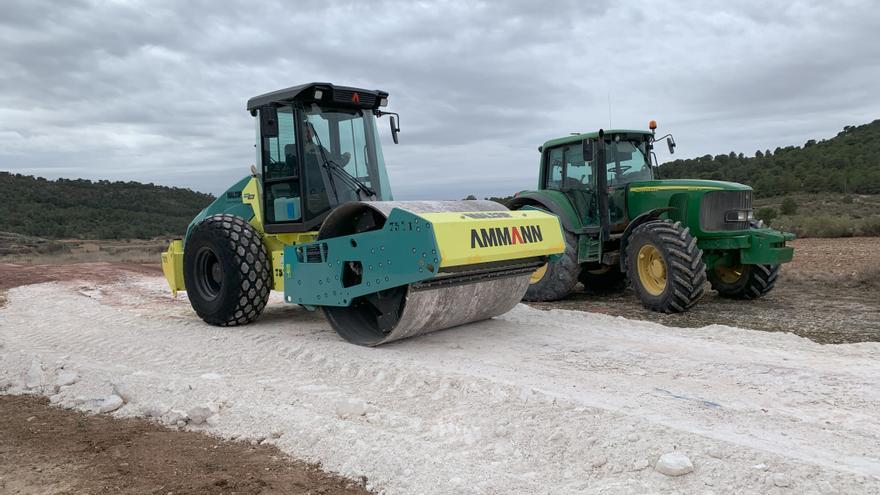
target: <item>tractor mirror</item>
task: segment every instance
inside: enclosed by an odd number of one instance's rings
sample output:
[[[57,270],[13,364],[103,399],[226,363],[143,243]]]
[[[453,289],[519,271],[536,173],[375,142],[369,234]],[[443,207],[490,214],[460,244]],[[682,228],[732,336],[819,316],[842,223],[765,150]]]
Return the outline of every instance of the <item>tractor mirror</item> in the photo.
[[[672,137],[670,135],[666,140],[668,148],[670,154],[674,154],[674,151],[676,144]]]
[[[593,142],[590,140],[584,140],[582,144],[582,152],[584,161],[592,161],[593,155]]]
[[[400,130],[399,126],[397,125],[397,121],[393,115],[390,118],[390,124],[393,141],[397,145],[399,141],[398,134]]]
[[[279,137],[277,108],[273,105],[265,105],[260,108],[260,126],[262,138],[275,138]]]

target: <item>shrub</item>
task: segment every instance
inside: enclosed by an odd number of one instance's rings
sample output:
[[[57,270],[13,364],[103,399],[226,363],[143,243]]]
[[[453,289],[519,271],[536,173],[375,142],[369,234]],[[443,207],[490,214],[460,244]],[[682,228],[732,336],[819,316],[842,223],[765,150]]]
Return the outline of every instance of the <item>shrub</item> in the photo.
[[[764,221],[767,226],[771,225],[772,220],[778,216],[777,212],[774,208],[770,207],[764,207],[759,209],[755,215],[757,219]]]
[[[861,236],[880,236],[880,215],[872,215],[874,216],[867,217],[862,220],[856,233]]]
[[[792,231],[802,238],[807,237],[819,237],[823,238],[844,237],[850,237],[856,234],[856,223],[853,219],[830,216],[831,215],[822,215],[820,216],[799,216],[787,217],[784,221],[780,221],[778,228],[785,231]]]
[[[844,204],[851,204],[853,203],[853,199],[852,195],[846,195],[842,197],[841,202]]]
[[[780,213],[783,215],[793,215],[797,213],[798,206],[796,202],[790,197],[785,197],[782,202],[780,208]]]

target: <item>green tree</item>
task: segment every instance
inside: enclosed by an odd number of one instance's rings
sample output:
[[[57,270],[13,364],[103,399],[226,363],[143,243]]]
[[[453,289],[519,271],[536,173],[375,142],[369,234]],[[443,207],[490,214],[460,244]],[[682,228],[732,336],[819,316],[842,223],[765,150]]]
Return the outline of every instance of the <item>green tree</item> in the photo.
[[[756,214],[756,218],[764,221],[767,226],[771,225],[773,219],[777,218],[777,212],[774,208],[770,207],[765,207],[759,209]]]
[[[793,198],[789,197],[785,197],[782,202],[780,208],[780,213],[783,215],[793,215],[797,213],[797,208],[798,208],[797,204]]]

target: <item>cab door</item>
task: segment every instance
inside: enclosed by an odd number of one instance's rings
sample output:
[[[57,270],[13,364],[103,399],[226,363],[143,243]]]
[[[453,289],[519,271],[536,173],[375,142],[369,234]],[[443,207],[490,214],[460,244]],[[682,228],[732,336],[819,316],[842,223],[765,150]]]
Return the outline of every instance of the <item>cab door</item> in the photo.
[[[291,104],[277,107],[277,131],[270,134],[263,131],[261,143],[261,161],[263,189],[263,208],[267,231],[283,229],[284,225],[288,226],[301,224],[303,217],[302,203],[300,151],[295,123],[297,111]]]

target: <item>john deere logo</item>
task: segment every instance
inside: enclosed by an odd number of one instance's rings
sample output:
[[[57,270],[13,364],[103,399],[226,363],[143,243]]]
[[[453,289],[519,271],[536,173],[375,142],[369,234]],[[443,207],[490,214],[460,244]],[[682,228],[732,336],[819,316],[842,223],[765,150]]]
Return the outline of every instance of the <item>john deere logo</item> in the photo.
[[[358,93],[356,92],[354,92],[351,99],[353,103],[360,103],[360,97]]]
[[[527,225],[516,227],[500,227],[484,229],[471,229],[471,248],[473,249],[477,247],[481,248],[539,242],[543,240],[542,234],[540,226],[534,225]]]

